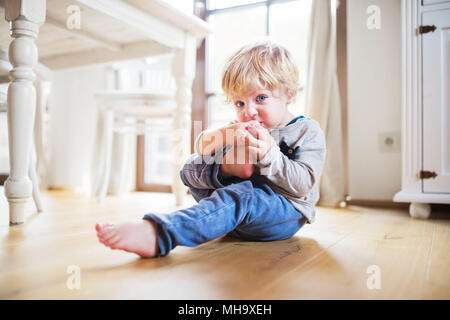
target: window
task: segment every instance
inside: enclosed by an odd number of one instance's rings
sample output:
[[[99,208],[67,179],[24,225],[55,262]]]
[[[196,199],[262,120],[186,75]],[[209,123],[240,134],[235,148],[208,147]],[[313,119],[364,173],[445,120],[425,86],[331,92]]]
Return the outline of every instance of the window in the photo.
[[[309,30],[310,16],[312,0],[273,0],[269,1],[253,0],[207,0],[206,11],[208,21],[214,29],[214,34],[208,37],[206,43],[206,77],[208,96],[208,127],[214,127],[222,125],[235,118],[234,110],[230,104],[226,103],[221,88],[221,77],[223,68],[227,58],[245,43],[264,37],[268,37],[286,47],[293,55],[300,73],[300,83],[304,87],[306,80],[307,46]],[[289,109],[294,115],[304,113],[303,98],[303,91],[298,94],[295,104],[289,105]]]

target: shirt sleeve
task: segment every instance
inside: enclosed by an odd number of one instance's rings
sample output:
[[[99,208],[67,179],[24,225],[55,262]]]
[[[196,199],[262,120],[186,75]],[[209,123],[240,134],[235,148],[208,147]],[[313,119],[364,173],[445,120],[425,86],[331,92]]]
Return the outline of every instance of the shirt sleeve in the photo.
[[[323,133],[318,124],[314,124],[310,126],[306,135],[302,141],[298,141],[293,147],[299,146],[298,156],[292,160],[283,154],[278,146],[274,145],[263,158],[258,161],[257,166],[259,168],[261,176],[265,176],[269,180],[293,196],[298,197],[302,197],[307,196],[315,184],[320,178],[325,160],[326,155],[325,138]]]

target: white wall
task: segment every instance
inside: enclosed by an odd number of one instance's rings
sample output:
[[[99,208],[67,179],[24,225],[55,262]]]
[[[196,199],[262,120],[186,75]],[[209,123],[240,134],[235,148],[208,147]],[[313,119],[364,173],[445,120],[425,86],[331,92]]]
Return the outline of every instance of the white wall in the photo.
[[[91,165],[96,152],[94,149],[97,130],[98,109],[94,97],[94,91],[106,89],[107,82],[105,66],[100,65],[55,72],[50,101],[50,114],[49,141],[50,153],[48,182],[50,186],[68,188],[83,192],[90,192],[92,180],[91,173]]]
[[[347,0],[347,25],[348,95],[349,151],[349,192],[353,199],[376,200],[391,201],[395,193],[400,190],[401,178],[401,157],[400,144],[401,118],[401,0]],[[365,12],[370,5],[376,5],[381,9],[381,30],[369,30],[366,25],[366,21],[370,15]],[[379,139],[382,133],[391,133],[397,145],[385,152],[381,151]]]

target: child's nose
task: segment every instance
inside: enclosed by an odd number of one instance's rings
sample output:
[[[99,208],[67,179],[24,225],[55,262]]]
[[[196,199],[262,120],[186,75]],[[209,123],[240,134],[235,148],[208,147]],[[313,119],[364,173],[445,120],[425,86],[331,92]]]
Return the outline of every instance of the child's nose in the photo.
[[[245,116],[246,114],[247,119],[254,119],[258,113],[256,108],[253,105],[249,104],[246,109],[245,112]]]

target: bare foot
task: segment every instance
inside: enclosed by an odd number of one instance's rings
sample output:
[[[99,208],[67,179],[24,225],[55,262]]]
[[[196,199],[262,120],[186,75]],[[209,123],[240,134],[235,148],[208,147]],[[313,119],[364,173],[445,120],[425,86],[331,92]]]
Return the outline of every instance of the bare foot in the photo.
[[[110,223],[106,223],[96,224],[97,235],[100,242],[112,249],[118,249],[138,254],[143,257],[154,257],[158,252],[159,248],[157,238],[157,234],[155,224],[145,219],[135,222],[127,222],[118,224]]]

